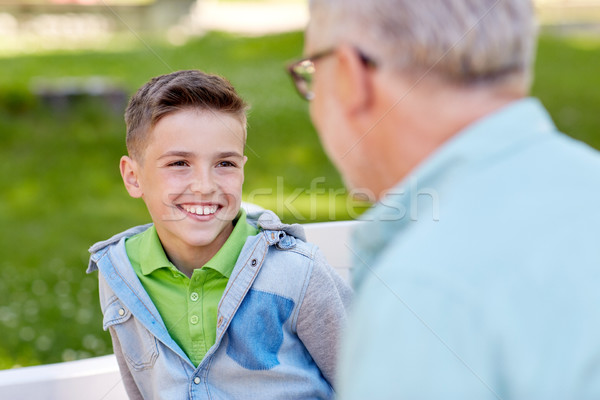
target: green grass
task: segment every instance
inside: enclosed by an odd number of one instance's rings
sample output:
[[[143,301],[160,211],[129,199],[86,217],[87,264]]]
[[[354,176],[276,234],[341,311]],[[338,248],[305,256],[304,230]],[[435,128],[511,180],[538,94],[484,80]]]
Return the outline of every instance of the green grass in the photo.
[[[109,336],[102,331],[95,276],[84,275],[88,257],[87,248],[93,243],[133,225],[148,222],[148,216],[141,201],[128,198],[120,180],[117,161],[124,152],[124,128],[121,112],[113,112],[100,102],[92,100],[81,101],[69,110],[53,110],[42,104],[30,93],[29,86],[36,76],[49,79],[67,76],[106,76],[119,82],[129,94],[153,76],[178,69],[197,68],[227,76],[252,106],[249,121],[245,197],[280,212],[286,221],[310,221],[348,218],[361,212],[360,204],[348,206],[340,178],[323,153],[307,113],[307,104],[296,95],[283,67],[284,62],[301,54],[302,34],[295,33],[259,38],[239,38],[223,34],[213,33],[178,48],[148,37],[146,46],[133,38],[121,37],[101,51],[60,52],[0,58],[0,194],[0,328],[4,335],[0,346],[0,368],[56,362],[105,354],[111,351]],[[600,107],[599,76],[594,66],[600,65],[600,39],[541,38],[534,91],[548,107],[562,130],[600,149],[600,122],[596,113]],[[326,194],[315,195],[310,182],[322,176],[317,187]]]

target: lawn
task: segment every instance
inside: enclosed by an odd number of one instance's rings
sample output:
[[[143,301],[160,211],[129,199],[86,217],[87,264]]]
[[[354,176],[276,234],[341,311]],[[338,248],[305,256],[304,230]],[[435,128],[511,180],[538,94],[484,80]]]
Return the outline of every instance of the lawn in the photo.
[[[227,76],[252,106],[249,121],[245,198],[278,211],[286,221],[299,222],[348,218],[361,212],[360,204],[348,208],[341,180],[323,153],[307,113],[307,104],[296,95],[283,67],[286,61],[300,55],[302,47],[302,34],[294,33],[258,38],[241,38],[219,33],[212,33],[181,46],[173,46],[149,37],[143,43],[134,38],[120,38],[107,45],[104,51],[59,52],[0,58],[0,219],[0,329],[4,334],[0,349],[0,368],[56,362],[105,354],[111,352],[109,336],[102,330],[95,275],[85,276],[89,245],[133,225],[148,222],[148,217],[141,201],[128,198],[120,180],[117,161],[125,151],[122,115],[99,100],[84,99],[69,107],[57,109],[47,106],[32,94],[30,88],[33,83],[66,77],[107,76],[129,94],[151,77],[179,69],[197,68]],[[560,129],[600,149],[599,91],[600,39],[555,38],[546,36],[540,41],[536,80],[533,91],[547,104]]]

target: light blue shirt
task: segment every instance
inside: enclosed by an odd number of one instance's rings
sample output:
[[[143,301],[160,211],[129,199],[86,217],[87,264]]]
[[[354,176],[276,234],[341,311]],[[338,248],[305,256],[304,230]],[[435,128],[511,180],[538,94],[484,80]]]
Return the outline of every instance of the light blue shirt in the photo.
[[[340,361],[340,399],[411,399],[600,399],[600,156],[595,150],[558,132],[540,103],[532,98],[520,100],[475,123],[449,141],[362,217],[367,221],[355,234],[353,244],[356,297]]]

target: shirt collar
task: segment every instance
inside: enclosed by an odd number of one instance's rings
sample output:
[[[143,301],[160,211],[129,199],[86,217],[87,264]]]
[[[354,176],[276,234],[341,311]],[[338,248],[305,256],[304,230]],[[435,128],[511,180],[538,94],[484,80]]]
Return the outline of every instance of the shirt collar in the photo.
[[[154,225],[153,225],[142,233],[140,235],[140,266],[142,274],[148,275],[161,268],[167,268],[173,270],[173,272],[178,272],[177,268],[172,264],[166,255],[159,238]]]

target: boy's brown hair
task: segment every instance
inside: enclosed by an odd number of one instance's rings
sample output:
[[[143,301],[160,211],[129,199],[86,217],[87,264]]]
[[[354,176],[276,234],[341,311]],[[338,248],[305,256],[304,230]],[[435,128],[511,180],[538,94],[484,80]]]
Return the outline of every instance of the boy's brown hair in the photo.
[[[152,79],[138,90],[131,99],[125,113],[127,150],[131,158],[139,161],[143,161],[143,152],[147,146],[151,130],[162,118],[175,112],[191,108],[196,109],[222,112],[235,115],[245,127],[246,123],[246,113],[248,106],[238,94],[228,80],[217,75],[207,74],[197,70],[184,70],[156,77]]]

